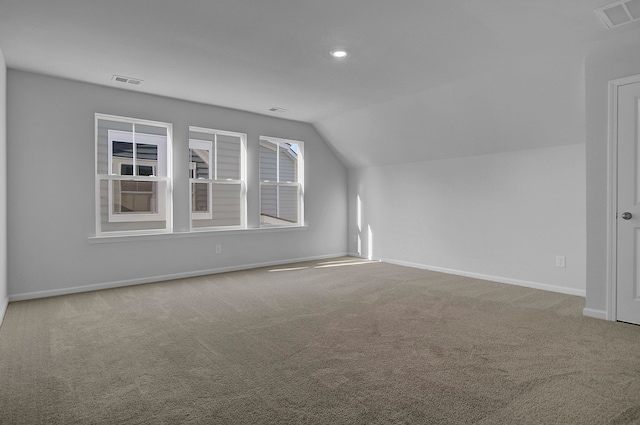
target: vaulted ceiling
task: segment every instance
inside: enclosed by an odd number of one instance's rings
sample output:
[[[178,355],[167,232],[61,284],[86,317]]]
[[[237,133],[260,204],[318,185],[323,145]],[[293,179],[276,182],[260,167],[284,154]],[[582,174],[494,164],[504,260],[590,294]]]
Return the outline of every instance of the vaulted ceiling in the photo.
[[[0,45],[8,67],[104,85],[249,111],[312,123],[349,167],[391,164],[584,142],[584,58],[592,44],[620,36],[640,36],[638,22],[608,31],[593,11],[610,0],[539,0],[526,2],[509,0],[113,0],[1,0],[0,5]],[[144,80],[140,87],[111,81],[114,74]],[[346,47],[351,55],[339,61],[328,54],[334,47]],[[284,113],[268,111],[272,106],[287,109]]]

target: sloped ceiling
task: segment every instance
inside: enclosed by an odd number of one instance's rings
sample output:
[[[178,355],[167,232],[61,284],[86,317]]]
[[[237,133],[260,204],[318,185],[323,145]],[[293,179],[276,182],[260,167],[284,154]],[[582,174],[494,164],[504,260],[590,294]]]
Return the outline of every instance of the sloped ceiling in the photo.
[[[81,0],[1,0],[0,5],[0,45],[9,68],[31,71],[109,86],[218,105],[312,123],[349,167],[380,165],[584,142],[584,58],[589,45],[623,33],[638,34],[638,22],[607,31],[593,11],[608,2],[599,0],[543,0],[524,2],[509,0],[396,0]],[[114,74],[144,80],[141,86],[129,86],[111,81]],[[340,61],[327,55],[333,47],[346,47],[352,55]],[[274,106],[289,110],[283,114],[268,112]]]

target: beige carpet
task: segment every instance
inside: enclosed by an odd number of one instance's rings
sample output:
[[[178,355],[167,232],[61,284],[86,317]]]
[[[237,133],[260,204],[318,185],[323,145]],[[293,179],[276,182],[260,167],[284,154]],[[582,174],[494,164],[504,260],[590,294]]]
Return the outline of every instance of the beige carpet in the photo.
[[[550,424],[640,424],[640,326],[601,321],[581,316],[584,299],[575,297],[391,265],[343,258],[334,260],[305,263],[22,302],[11,303],[0,331],[0,424]]]

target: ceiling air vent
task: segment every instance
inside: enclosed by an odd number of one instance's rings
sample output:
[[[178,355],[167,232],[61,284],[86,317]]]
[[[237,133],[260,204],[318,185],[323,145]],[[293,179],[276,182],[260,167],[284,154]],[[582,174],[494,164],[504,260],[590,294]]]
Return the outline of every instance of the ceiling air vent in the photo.
[[[607,28],[614,28],[640,19],[640,0],[622,0],[597,9],[595,11]]]
[[[114,75],[112,79],[112,81],[114,81],[122,83],[126,83],[134,85],[139,85],[141,84],[143,80],[132,78],[122,76]]]
[[[284,113],[288,112],[288,110],[283,108],[277,107],[272,107],[268,110],[271,112]]]

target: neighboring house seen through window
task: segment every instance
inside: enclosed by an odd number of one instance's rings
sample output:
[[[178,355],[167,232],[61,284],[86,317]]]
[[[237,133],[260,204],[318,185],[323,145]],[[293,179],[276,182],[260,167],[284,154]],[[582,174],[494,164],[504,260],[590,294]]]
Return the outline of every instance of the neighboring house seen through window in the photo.
[[[166,163],[162,158],[166,151],[166,137],[157,135],[145,134],[115,130],[108,130],[110,174],[123,176],[154,177],[158,176],[159,162]],[[144,220],[157,221],[165,218],[158,206],[163,204],[164,193],[158,191],[158,182],[143,180],[115,180],[111,183],[110,200],[110,221],[140,221]]]

